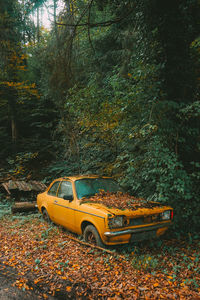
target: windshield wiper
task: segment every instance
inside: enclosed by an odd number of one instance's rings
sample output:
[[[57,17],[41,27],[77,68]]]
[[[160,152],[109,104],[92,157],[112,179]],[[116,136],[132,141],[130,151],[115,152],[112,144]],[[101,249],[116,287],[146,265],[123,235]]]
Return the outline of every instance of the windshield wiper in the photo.
[[[94,194],[85,194],[85,195],[81,197],[81,199],[85,198],[89,198],[88,199],[96,195],[96,193],[92,193]]]

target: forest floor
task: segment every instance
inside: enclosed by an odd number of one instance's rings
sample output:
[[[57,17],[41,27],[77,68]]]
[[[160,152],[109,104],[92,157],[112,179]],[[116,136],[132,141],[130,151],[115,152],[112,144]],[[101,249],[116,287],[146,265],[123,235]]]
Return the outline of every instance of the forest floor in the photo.
[[[185,240],[177,239],[164,239],[151,242],[117,247],[110,249],[110,253],[79,243],[76,236],[57,226],[46,224],[38,213],[25,216],[20,214],[13,216],[9,214],[0,217],[0,277],[1,283],[0,294],[6,292],[8,297],[3,299],[36,299],[40,298],[47,299],[139,299],[200,299],[200,240],[196,239]]]
[[[37,300],[41,299],[40,295],[39,293],[35,293],[34,288],[32,287],[27,291],[28,290],[25,291],[15,286],[16,282],[18,279],[18,273],[17,269],[14,268],[4,264],[3,265],[0,261],[0,300]]]

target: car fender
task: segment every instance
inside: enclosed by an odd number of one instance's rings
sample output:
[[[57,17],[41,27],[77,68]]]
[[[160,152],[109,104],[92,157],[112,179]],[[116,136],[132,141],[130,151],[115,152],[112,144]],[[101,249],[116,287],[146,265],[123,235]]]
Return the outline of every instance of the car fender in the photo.
[[[103,234],[105,230],[105,218],[100,218],[100,220],[95,220],[94,217],[90,216],[86,216],[88,217],[83,217],[80,223],[80,227],[79,229],[81,234],[83,234],[83,232],[86,226],[90,224],[94,226],[97,230],[102,240],[103,240],[104,237]]]

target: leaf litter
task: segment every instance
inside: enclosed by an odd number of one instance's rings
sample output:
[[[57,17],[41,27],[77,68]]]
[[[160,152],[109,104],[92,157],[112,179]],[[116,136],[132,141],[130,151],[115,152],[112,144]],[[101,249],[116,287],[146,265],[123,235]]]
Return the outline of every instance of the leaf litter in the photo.
[[[199,248],[200,242],[197,241],[190,245],[183,241],[175,240],[164,241],[160,248],[152,247],[146,244],[140,247],[140,253],[135,245],[115,248],[113,255],[78,243],[74,240],[70,239],[71,233],[63,231],[60,227],[48,225],[39,219],[35,217],[23,224],[17,219],[13,220],[5,218],[0,221],[0,260],[4,266],[10,266],[18,269],[18,278],[14,284],[19,288],[25,290],[36,288],[40,291],[41,296],[46,300],[50,296],[78,299],[194,299],[200,299],[200,291],[199,282],[200,278],[199,257]]]

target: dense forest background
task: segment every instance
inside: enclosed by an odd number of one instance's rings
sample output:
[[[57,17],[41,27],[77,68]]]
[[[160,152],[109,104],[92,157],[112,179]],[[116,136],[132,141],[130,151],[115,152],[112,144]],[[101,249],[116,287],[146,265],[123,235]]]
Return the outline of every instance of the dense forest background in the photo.
[[[58,0],[53,1],[52,13],[53,21],[50,31],[41,26],[41,6],[48,8],[50,2],[43,0],[0,0],[0,145],[0,178],[38,179],[47,182],[59,176],[82,173],[94,173],[113,176],[135,196],[170,204],[175,210],[175,227],[177,231],[198,232],[200,213],[200,90],[200,2],[196,0],[123,0],[63,0],[63,10],[58,10]],[[30,14],[34,11],[37,17],[37,22],[33,22]]]

